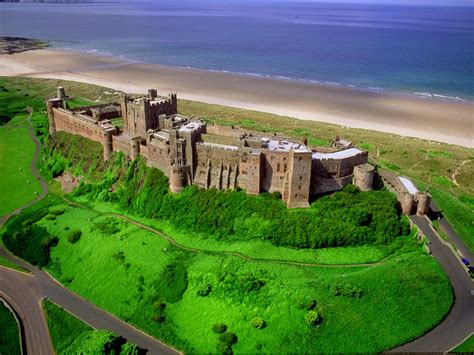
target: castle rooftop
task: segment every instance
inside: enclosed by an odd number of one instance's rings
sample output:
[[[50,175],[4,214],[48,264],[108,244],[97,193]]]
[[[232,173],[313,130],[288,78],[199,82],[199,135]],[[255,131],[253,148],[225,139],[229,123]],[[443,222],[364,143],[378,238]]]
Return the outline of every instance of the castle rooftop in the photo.
[[[415,195],[418,191],[418,190],[412,181],[405,177],[399,176],[398,178],[401,183],[411,195]]]
[[[263,146],[263,148],[265,148],[272,151],[284,152],[288,152],[292,150],[299,152],[310,152],[310,149],[304,145],[299,143],[291,142],[285,140],[279,141],[281,140],[270,139],[265,137],[261,138],[261,139]]]
[[[199,122],[190,122],[180,127],[179,130],[181,132],[185,132],[194,131],[202,127],[203,125],[203,123]]]
[[[312,158],[321,160],[326,159],[344,159],[356,156],[361,153],[364,152],[356,148],[350,148],[343,150],[339,151],[330,153],[324,153],[316,152],[312,154]]]

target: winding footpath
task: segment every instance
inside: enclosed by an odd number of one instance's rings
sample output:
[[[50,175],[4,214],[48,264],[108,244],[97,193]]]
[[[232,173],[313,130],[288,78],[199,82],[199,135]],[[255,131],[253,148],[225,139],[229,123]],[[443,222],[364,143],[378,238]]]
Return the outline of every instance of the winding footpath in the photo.
[[[20,316],[23,326],[27,353],[36,354],[54,354],[51,340],[41,304],[42,299],[47,298],[96,329],[107,329],[138,345],[141,349],[147,349],[149,354],[176,354],[178,351],[162,343],[96,306],[65,288],[47,273],[12,255],[0,246],[0,255],[31,272],[28,274],[0,266],[0,295]],[[392,350],[396,352],[443,352],[448,351],[461,342],[474,331],[474,298],[471,293],[474,288],[473,283],[456,256],[446,243],[438,237],[425,217],[411,216],[412,220],[429,240],[432,254],[442,266],[449,278],[453,287],[456,299],[449,315],[435,328],[420,338]],[[235,256],[250,262],[265,262],[314,267],[364,267],[373,266],[384,261],[387,257],[375,263],[334,265],[281,260],[252,258],[237,252],[203,250],[182,245],[166,234],[124,215],[116,213],[101,212],[63,197],[68,203],[106,215],[111,215],[124,220],[138,227],[160,236],[176,246],[186,251]],[[0,227],[11,217],[44,198],[49,191],[47,182],[40,175],[36,167],[40,151],[40,144],[35,135],[31,120],[31,109],[28,119],[30,136],[35,145],[35,151],[31,166],[32,173],[42,186],[42,193],[29,203],[0,218]],[[469,255],[469,251],[464,246],[447,222],[443,219],[442,224],[444,228],[449,230],[448,236]]]

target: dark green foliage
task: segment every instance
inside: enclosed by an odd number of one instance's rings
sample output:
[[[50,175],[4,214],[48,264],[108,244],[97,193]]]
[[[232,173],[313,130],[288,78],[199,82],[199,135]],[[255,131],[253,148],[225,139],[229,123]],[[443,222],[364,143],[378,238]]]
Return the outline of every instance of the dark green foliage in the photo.
[[[320,324],[322,322],[322,318],[319,313],[315,310],[312,310],[308,312],[305,317],[305,320],[308,324],[313,326],[316,325]]]
[[[153,303],[153,311],[152,320],[158,323],[163,323],[166,319],[165,315],[166,303],[165,303],[162,301],[157,301]]]
[[[219,342],[217,348],[218,351],[223,354],[232,354],[232,346],[237,343],[238,340],[237,335],[231,332],[226,332],[228,333],[224,333],[219,336]]]
[[[315,200],[310,209],[290,210],[273,194],[263,194],[259,196],[249,196],[243,191],[202,190],[194,186],[186,187],[182,193],[176,195],[169,193],[167,178],[158,170],[146,167],[144,161],[140,158],[130,163],[122,162],[121,174],[109,174],[99,184],[92,185],[82,184],[76,191],[77,195],[85,194],[89,198],[115,202],[126,211],[142,216],[164,219],[181,228],[217,239],[230,239],[247,240],[256,238],[270,241],[276,245],[300,248],[318,248],[344,246],[357,246],[371,244],[388,244],[398,236],[408,234],[410,225],[398,213],[396,196],[385,190],[361,193],[356,187],[348,186],[344,190]],[[116,163],[110,168],[110,172],[118,170]],[[115,176],[122,174],[120,178],[110,178],[109,175]]]
[[[262,329],[266,327],[266,322],[263,318],[257,317],[256,317],[251,320],[251,323],[253,327],[258,329]]]
[[[120,263],[123,263],[125,259],[125,256],[123,251],[120,251],[116,253],[111,256]]]
[[[337,284],[333,286],[331,288],[333,295],[338,296],[343,296],[355,298],[361,298],[363,293],[363,291],[359,288],[349,284],[345,283],[346,284]]]
[[[157,294],[167,302],[172,303],[179,301],[186,290],[188,285],[188,277],[186,268],[181,261],[176,261],[166,266],[164,271],[159,275],[158,279],[154,282],[154,286]]]
[[[196,295],[199,296],[204,297],[208,296],[212,289],[212,287],[210,284],[206,283],[199,285],[198,290],[197,288]]]
[[[213,325],[212,329],[214,333],[220,334],[224,333],[227,329],[227,326],[225,324],[219,323],[217,323]]]
[[[309,303],[307,303],[305,308],[308,310],[313,310],[317,305],[317,301],[314,299],[312,299],[307,302]]]
[[[103,235],[111,235],[119,232],[120,230],[120,224],[116,219],[112,218],[105,218],[98,221],[94,222],[93,229],[97,231]]]
[[[257,343],[255,346],[255,349],[258,351],[262,349],[263,345],[261,343]]]
[[[2,302],[0,302],[0,354],[6,354],[17,355],[21,354],[19,333],[17,324],[12,313],[6,308]]]
[[[17,217],[14,224],[9,222],[3,235],[3,241],[6,247],[14,254],[28,261],[34,265],[42,267],[48,264],[50,260],[50,252],[51,248],[57,245],[59,240],[56,236],[49,235],[46,229],[36,224],[36,222],[45,216],[49,212],[45,209],[30,214]]]
[[[73,230],[68,233],[67,238],[68,242],[72,244],[76,243],[81,238],[82,232],[83,231],[77,230]]]

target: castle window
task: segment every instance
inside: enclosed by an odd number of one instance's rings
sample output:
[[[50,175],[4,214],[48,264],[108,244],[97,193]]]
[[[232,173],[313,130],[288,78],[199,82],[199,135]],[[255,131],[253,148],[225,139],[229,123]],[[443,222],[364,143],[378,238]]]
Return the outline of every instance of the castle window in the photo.
[[[277,172],[280,172],[280,163],[277,163]]]
[[[299,178],[300,182],[302,180],[302,176],[300,176]]]
[[[284,172],[287,172],[287,164],[284,164]]]
[[[298,194],[294,194],[296,195],[293,197],[297,198]]]
[[[302,161],[302,157],[299,157],[299,161]]]

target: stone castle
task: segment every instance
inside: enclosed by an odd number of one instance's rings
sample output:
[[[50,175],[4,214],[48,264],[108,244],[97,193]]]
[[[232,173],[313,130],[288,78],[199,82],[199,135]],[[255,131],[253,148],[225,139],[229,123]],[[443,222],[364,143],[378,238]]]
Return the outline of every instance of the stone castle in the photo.
[[[331,148],[310,149],[305,143],[287,140],[277,135],[265,136],[260,133],[247,131],[231,126],[210,125],[196,118],[189,118],[178,114],[176,94],[170,94],[166,97],[159,97],[156,90],[150,89],[147,95],[136,99],[123,93],[120,102],[68,109],[66,91],[60,87],[55,98],[46,100],[50,134],[61,131],[80,135],[103,144],[104,158],[108,160],[113,150],[122,152],[132,159],[142,155],[146,160],[148,166],[160,169],[169,179],[171,192],[180,192],[184,187],[193,184],[205,189],[245,189],[247,193],[255,195],[264,192],[279,192],[289,208],[309,207],[310,196],[336,191],[348,184],[353,183],[365,192],[373,188],[374,167],[368,163],[368,152],[352,147],[350,142],[338,139],[334,141]],[[112,124],[123,119],[123,126]]]

